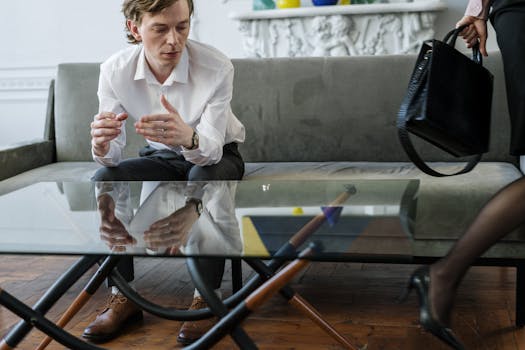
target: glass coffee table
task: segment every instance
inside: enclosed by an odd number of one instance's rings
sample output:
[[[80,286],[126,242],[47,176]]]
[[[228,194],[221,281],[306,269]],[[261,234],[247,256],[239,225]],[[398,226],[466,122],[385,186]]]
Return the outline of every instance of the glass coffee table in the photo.
[[[310,261],[410,262],[413,256],[412,229],[415,218],[419,184],[418,180],[365,180],[287,181],[258,180],[195,182],[123,182],[101,183],[79,182],[41,182],[0,196],[0,254],[76,255],[80,257],[32,307],[23,304],[15,297],[0,288],[0,304],[24,319],[1,340],[0,350],[13,349],[33,327],[37,327],[62,344],[74,349],[100,349],[80,340],[61,329],[89,299],[107,277],[111,278],[123,293],[146,311],[161,317],[176,320],[194,320],[217,315],[221,320],[207,335],[187,348],[209,348],[228,333],[243,350],[257,347],[240,326],[240,322],[272,295],[278,292],[347,348],[356,348],[340,334],[305,300],[288,286],[287,282]],[[186,259],[189,272],[196,287],[208,303],[210,308],[190,311],[162,307],[143,297],[130,287],[114,267],[122,258],[129,256],[148,256]],[[202,258],[232,259],[235,263],[233,270],[234,294],[223,301],[219,300],[203,279],[197,263]],[[100,267],[56,325],[44,317],[46,313],[74,283],[96,264]],[[243,286],[240,282],[240,263],[242,259],[256,272]],[[49,337],[41,345],[42,350],[49,341]]]

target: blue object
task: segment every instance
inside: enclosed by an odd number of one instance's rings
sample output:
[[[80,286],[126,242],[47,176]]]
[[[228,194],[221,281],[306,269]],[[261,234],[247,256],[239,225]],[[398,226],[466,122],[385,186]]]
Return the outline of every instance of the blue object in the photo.
[[[339,206],[322,206],[321,209],[330,227],[332,227],[336,224],[340,217],[343,207]]]
[[[316,6],[334,5],[336,5],[338,1],[339,0],[312,0],[313,4]]]
[[[275,9],[276,6],[274,1],[272,0],[254,0],[253,3],[253,10],[262,10]]]

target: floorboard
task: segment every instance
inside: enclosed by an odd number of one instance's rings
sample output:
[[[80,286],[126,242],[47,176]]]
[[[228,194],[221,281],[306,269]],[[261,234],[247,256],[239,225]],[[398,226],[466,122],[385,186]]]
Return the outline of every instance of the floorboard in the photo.
[[[361,264],[355,263],[312,263],[306,270],[294,279],[292,286],[313,305],[342,333],[354,342],[370,350],[383,349],[421,350],[448,349],[418,326],[417,298],[413,293],[405,303],[399,304],[397,300],[414,265]],[[525,330],[514,328],[515,286],[515,269],[506,267],[474,267],[469,272],[459,292],[453,317],[453,329],[470,350],[525,350]],[[338,344],[280,296],[275,296],[243,322],[243,327],[261,349],[316,349],[342,349]],[[75,258],[67,257],[14,256],[0,256],[0,287],[29,304],[34,303]],[[136,278],[134,285],[141,293],[163,305],[184,308],[191,302],[193,288],[183,260],[175,259],[141,258],[136,260]],[[175,341],[181,322],[163,320],[146,313],[143,323],[128,328],[120,337],[104,345],[107,349],[181,349]],[[102,287],[65,328],[79,336],[105,302],[109,291]],[[56,320],[88,280],[86,275],[48,313],[49,319]],[[4,335],[19,319],[0,306],[0,334]],[[33,330],[20,345],[18,349],[33,349],[43,337],[41,332]],[[236,349],[234,342],[228,336],[213,349]],[[231,277],[228,263],[223,285],[225,296],[231,288]],[[63,349],[62,345],[52,342],[47,349]],[[249,278],[250,269],[244,265],[244,277]]]

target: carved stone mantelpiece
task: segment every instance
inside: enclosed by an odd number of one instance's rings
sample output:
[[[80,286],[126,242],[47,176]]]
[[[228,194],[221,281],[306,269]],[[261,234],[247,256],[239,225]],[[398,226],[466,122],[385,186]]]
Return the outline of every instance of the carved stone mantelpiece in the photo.
[[[437,12],[446,9],[445,3],[438,0],[421,0],[416,2],[339,6],[307,7],[291,9],[284,9],[238,13],[232,13],[229,17],[239,21],[239,29],[242,34],[244,52],[247,57],[284,57],[368,55],[413,53],[417,51],[422,41],[434,37],[434,24]]]

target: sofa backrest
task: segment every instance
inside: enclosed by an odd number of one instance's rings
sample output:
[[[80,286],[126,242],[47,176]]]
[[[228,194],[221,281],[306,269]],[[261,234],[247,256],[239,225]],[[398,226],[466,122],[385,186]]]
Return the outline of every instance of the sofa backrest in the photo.
[[[389,55],[385,56],[309,58],[234,59],[235,73],[232,107],[234,112],[246,127],[246,142],[240,148],[246,162],[291,161],[409,161],[398,141],[396,126],[397,112],[415,62],[415,55]],[[55,90],[55,126],[57,161],[78,161],[91,159],[89,125],[98,108],[97,92],[99,65],[94,63],[59,64]],[[515,162],[515,158],[508,155],[509,139],[509,121],[500,53],[492,53],[483,63],[495,76],[491,146],[490,152],[484,156],[483,160]],[[416,140],[416,145],[426,160],[451,160],[455,159],[432,146]],[[136,156],[139,148],[145,144],[144,140],[136,135],[128,122],[128,145],[125,156]]]

